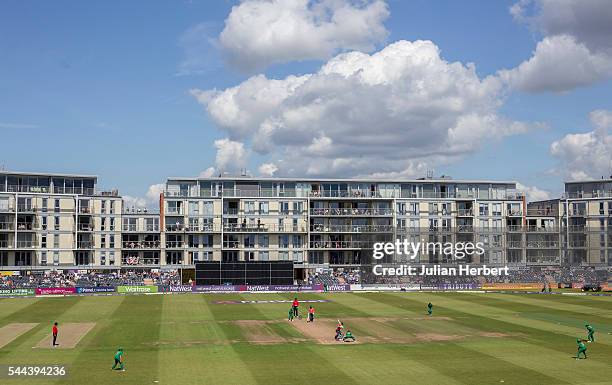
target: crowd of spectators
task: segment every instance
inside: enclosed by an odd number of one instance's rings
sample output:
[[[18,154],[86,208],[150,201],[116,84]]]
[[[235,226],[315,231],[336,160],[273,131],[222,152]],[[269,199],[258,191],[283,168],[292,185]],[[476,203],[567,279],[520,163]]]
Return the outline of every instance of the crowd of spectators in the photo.
[[[32,273],[23,275],[2,276],[0,280],[0,289],[25,288],[70,287],[95,287],[129,285],[131,286],[150,285],[181,285],[181,278],[178,270],[166,271],[146,271],[127,271],[97,272],[81,273],[73,271],[67,272],[53,271],[49,271],[39,274]]]

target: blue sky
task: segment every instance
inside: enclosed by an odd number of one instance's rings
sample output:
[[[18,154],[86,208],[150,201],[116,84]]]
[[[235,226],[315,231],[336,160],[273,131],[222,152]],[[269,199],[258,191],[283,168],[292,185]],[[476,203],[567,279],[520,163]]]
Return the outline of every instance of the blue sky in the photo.
[[[256,174],[260,163],[273,162],[280,149],[264,152],[251,149],[255,137],[238,137],[232,127],[225,127],[209,115],[189,90],[223,90],[240,85],[253,75],[264,74],[267,79],[314,73],[331,57],[291,60],[246,71],[228,63],[218,40],[235,1],[179,1],[94,2],[64,1],[5,1],[0,8],[0,129],[3,144],[0,162],[11,170],[98,174],[102,187],[118,187],[124,194],[142,197],[150,185],[164,181],[166,176],[194,176],[218,162],[215,140],[227,138],[245,143],[249,155],[244,164]],[[520,86],[506,86],[494,99],[500,101],[494,112],[511,121],[523,122],[531,127],[527,132],[484,141],[452,160],[425,160],[426,167],[457,178],[510,179],[557,194],[568,175],[563,168],[572,162],[570,150],[551,155],[551,144],[572,133],[585,133],[595,130],[588,114],[595,110],[612,111],[612,83],[604,69],[605,74],[560,92],[526,90]],[[509,11],[516,1],[423,1],[387,1],[388,16],[381,22],[387,36],[375,42],[370,55],[397,41],[431,40],[440,51],[441,58],[447,62],[474,63],[478,77],[496,76],[499,70],[515,68],[532,57],[538,43],[555,32],[516,19]],[[607,171],[595,161],[585,161],[584,175],[594,176]],[[611,142],[597,148],[606,157]],[[353,51],[341,46],[333,53]],[[380,173],[390,166],[381,161]],[[588,46],[594,55],[599,49]]]

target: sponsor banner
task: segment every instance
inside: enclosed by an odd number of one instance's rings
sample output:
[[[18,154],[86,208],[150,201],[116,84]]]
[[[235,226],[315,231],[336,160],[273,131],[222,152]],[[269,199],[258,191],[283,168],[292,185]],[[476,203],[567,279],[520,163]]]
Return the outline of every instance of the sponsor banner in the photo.
[[[194,287],[190,285],[174,285],[170,286],[159,286],[159,291],[162,292],[190,292],[194,291]]]
[[[228,285],[198,285],[200,286],[195,286],[191,289],[196,292],[232,292],[239,291],[240,286]]]
[[[578,289],[582,289],[584,285],[583,283],[572,283],[572,288]]]
[[[74,287],[58,287],[54,288],[39,288],[35,289],[35,294],[38,295],[64,295],[75,294],[76,292],[76,288]]]
[[[499,289],[542,289],[544,283],[486,283],[482,285],[482,289],[494,289],[492,290]]]
[[[350,290],[353,291],[417,291],[421,289],[420,284],[392,285],[384,285],[368,284],[358,285],[352,284],[354,285],[350,285]]]
[[[35,295],[35,289],[30,289],[23,288],[19,289],[0,289],[0,297],[7,296],[26,296]]]
[[[76,292],[80,294],[99,293],[114,293],[115,291],[115,287],[76,287]]]
[[[145,286],[117,286],[117,292],[120,293],[157,293],[158,291],[158,286],[147,285]]]
[[[338,285],[326,285],[325,288],[326,291],[350,291],[351,285],[344,285],[340,284]]]
[[[242,301],[236,300],[227,300],[223,301],[213,301],[214,304],[266,304],[291,303],[294,301],[290,300],[240,300]],[[301,300],[300,303],[322,303],[331,302],[330,300]]]

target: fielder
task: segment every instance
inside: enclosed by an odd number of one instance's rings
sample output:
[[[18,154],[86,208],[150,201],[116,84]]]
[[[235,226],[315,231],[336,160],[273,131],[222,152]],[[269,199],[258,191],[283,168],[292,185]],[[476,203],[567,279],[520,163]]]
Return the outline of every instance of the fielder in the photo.
[[[580,339],[578,339],[576,340],[578,348],[576,359],[576,360],[580,359],[580,355],[581,353],[584,355],[584,359],[587,359],[587,355],[586,353],[587,349],[585,343],[584,345],[584,340]]]
[[[428,315],[431,316],[432,316],[433,308],[433,306],[431,302],[429,302],[427,306]]]
[[[315,314],[315,309],[311,306],[309,306],[308,313],[307,323],[308,322],[314,322]]]
[[[118,370],[125,371],[124,366],[123,360],[124,355],[123,350],[120,346],[114,356],[114,364],[111,369],[114,370]]]
[[[585,326],[587,330],[588,334],[587,339],[589,343],[592,342],[594,342],[594,334],[595,330],[594,329],[591,325],[587,323]]]
[[[294,317],[294,314],[293,307],[291,307],[289,308],[288,317],[288,321],[293,321]]]

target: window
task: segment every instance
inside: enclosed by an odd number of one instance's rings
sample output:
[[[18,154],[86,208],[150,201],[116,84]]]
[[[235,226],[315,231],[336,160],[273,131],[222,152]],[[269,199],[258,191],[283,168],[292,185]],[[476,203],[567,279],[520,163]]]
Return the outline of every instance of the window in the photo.
[[[41,238],[41,248],[45,249],[46,247],[47,249],[47,237],[46,235],[42,235]]]
[[[293,235],[292,243],[294,248],[301,248],[302,246],[302,236],[300,235]]]
[[[451,211],[451,204],[449,203],[442,203],[441,206],[442,215],[450,215]]]
[[[259,260],[262,261],[268,261],[269,259],[269,252],[267,251],[260,251],[259,254]]]
[[[55,251],[53,254],[53,264],[57,266],[58,264],[59,266],[59,252]]]
[[[60,201],[59,199],[55,199],[54,202],[54,210],[55,212],[59,212],[60,210]]]
[[[286,202],[282,201],[284,202],[279,202],[280,213],[283,214],[289,214],[289,202]]]
[[[436,203],[429,203],[429,214],[432,215],[437,215],[438,213],[438,204]]]
[[[190,201],[189,204],[189,215],[198,215],[199,213],[199,202]]]
[[[298,220],[297,218],[293,218],[292,221],[292,231],[298,231]]]
[[[101,202],[101,213],[104,214],[106,213],[106,202],[107,201],[103,200]]]
[[[605,211],[605,206],[604,208],[605,202],[601,201],[603,202],[599,202],[599,213],[600,215],[604,215]]]
[[[114,248],[115,246],[115,237],[112,233],[110,236],[109,234],[109,248]]]
[[[41,265],[46,266],[47,264],[47,252],[43,251],[42,253],[41,251]]]
[[[60,234],[57,234],[53,237],[54,241],[54,248],[58,249],[59,247],[60,249]]]
[[[251,234],[244,236],[244,247],[247,248],[254,248],[255,246],[255,235]]]
[[[278,230],[280,231],[284,231],[284,220],[283,218],[279,218],[278,221]]]
[[[106,256],[104,252],[103,251],[100,255],[100,263],[101,265],[105,265],[106,263]]]
[[[115,218],[111,218],[113,217],[109,218],[110,223],[109,225],[109,229],[110,231],[114,231],[115,229]]]
[[[502,214],[502,204],[500,203],[493,203],[492,206],[493,206],[492,211],[492,215],[495,216],[501,216]]]
[[[59,231],[60,229],[60,218],[59,216],[55,216],[54,219],[54,229],[55,231]]]
[[[493,219],[492,222],[492,227],[495,231],[499,231],[501,228],[501,219]]]
[[[5,197],[0,197],[0,212],[7,212],[9,209],[9,201],[8,197],[4,198]]]
[[[419,207],[419,203],[414,202],[409,204],[409,213],[412,215],[419,215],[420,212]]]
[[[136,231],[137,229],[137,218],[124,218],[124,231]]]
[[[48,217],[44,216],[42,217],[41,218],[41,229],[43,230],[47,230],[47,218]]]
[[[288,261],[289,259],[289,255],[288,251],[280,251],[278,255],[279,255],[279,260],[284,261]]]
[[[42,198],[42,212],[47,212],[48,204],[48,198],[44,197],[46,198]]]
[[[259,214],[264,215],[268,215],[268,214],[270,210],[270,203],[266,201],[262,202],[259,202]]]
[[[106,248],[106,235],[101,235],[100,241],[101,247],[102,248]]]
[[[205,202],[203,202],[203,214],[206,215],[213,215],[214,213],[214,209],[213,202],[209,201]]]
[[[109,265],[114,265],[115,263],[115,256],[114,252],[110,252],[109,255]]]
[[[404,215],[407,213],[406,204],[407,203],[397,203],[396,206],[396,210],[398,215]]]
[[[100,218],[100,222],[101,226],[100,229],[101,231],[105,231],[106,227],[105,224],[106,226],[106,218]]]
[[[255,214],[255,202],[253,201],[247,201],[245,202],[244,203],[244,213],[247,214]]]
[[[482,216],[488,216],[489,214],[489,205],[487,204],[481,204],[483,203],[479,204],[479,215]]]
[[[294,214],[301,214],[303,211],[303,206],[304,208],[303,202],[299,201],[300,202],[294,202]]]
[[[279,238],[279,248],[289,248],[289,236],[287,235],[280,235]]]
[[[114,211],[115,201],[109,201],[109,212],[110,214],[114,214]]]
[[[261,234],[258,236],[259,246],[261,248],[268,248],[269,246],[269,235],[265,234]]]
[[[146,231],[158,231],[159,229],[159,218],[146,218]]]
[[[247,251],[249,252],[245,252],[245,260],[248,261],[254,261],[255,259],[255,252],[251,251]]]

